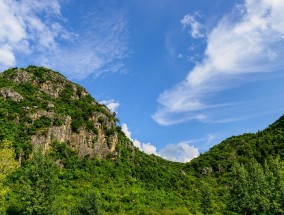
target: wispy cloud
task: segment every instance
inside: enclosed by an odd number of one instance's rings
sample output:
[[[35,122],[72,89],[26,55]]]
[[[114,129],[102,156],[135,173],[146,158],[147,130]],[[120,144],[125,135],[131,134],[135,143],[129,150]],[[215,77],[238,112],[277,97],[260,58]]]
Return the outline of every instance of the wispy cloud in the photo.
[[[20,1],[4,0],[0,2],[0,46],[1,56],[0,65],[1,69],[17,65],[17,55],[23,54],[27,56],[32,53],[36,53],[48,51],[52,51],[57,48],[57,44],[56,40],[61,38],[68,33],[60,24],[61,13],[60,12],[61,8],[59,3],[57,0],[45,1],[38,1],[26,0]]]
[[[75,78],[82,79],[88,77],[90,74],[94,78],[107,74],[121,71],[125,71],[123,60],[128,57],[130,52],[128,46],[128,29],[127,31],[128,22],[123,11],[113,11],[109,9],[103,9],[106,11],[96,11],[85,15],[82,21],[82,28],[80,32],[78,32],[78,37],[68,46],[61,49],[54,55],[49,57],[47,64],[49,64],[61,71],[69,71]]]
[[[185,80],[171,89],[167,90],[160,95],[158,99],[160,106],[157,112],[152,116],[155,121],[162,125],[169,125],[184,122],[189,120],[210,121],[210,115],[220,108],[233,107],[231,104],[227,104],[225,100],[223,104],[216,104],[212,102],[217,94],[241,83],[241,77],[248,74],[254,74],[262,72],[271,72],[279,70],[284,64],[284,14],[280,11],[284,11],[284,2],[280,0],[246,0],[243,5],[237,5],[233,12],[225,16],[220,21],[217,26],[207,33],[207,46],[204,55],[204,59],[196,65],[189,73]],[[194,23],[194,18],[183,18],[183,23]],[[226,121],[226,118],[219,120]]]
[[[193,38],[197,39],[198,38],[202,38],[206,37],[206,29],[205,25],[200,22],[199,20],[201,17],[202,16],[198,13],[196,13],[193,15],[189,14],[184,16],[184,17],[181,21],[181,23],[185,29],[186,28],[189,27],[190,28],[189,32]]]
[[[16,66],[20,63],[35,64],[51,67],[77,79],[82,79],[90,76],[97,77],[109,73],[113,73],[123,70],[123,65],[122,60],[127,57],[129,53],[128,44],[127,20],[123,11],[112,11],[107,7],[98,9],[94,7],[91,11],[84,11],[84,17],[78,17],[79,24],[71,30],[67,27],[70,20],[62,15],[61,11],[64,4],[69,4],[59,0],[43,1],[24,0],[20,1],[4,0],[0,2],[0,57],[1,55],[0,66],[2,70],[12,66]],[[78,9],[78,14],[74,14],[74,16],[80,15]]]
[[[194,158],[198,157],[200,153],[199,152],[198,148],[195,147],[190,145],[192,141],[183,141],[179,143],[175,144],[170,144],[159,150],[152,144],[150,143],[142,143],[138,140],[136,139],[132,139],[132,136],[130,131],[125,123],[123,123],[122,126],[122,130],[129,139],[133,142],[136,147],[148,154],[153,154],[161,157],[168,160],[178,162],[184,162],[182,163],[188,162]],[[210,141],[212,141],[211,138]]]

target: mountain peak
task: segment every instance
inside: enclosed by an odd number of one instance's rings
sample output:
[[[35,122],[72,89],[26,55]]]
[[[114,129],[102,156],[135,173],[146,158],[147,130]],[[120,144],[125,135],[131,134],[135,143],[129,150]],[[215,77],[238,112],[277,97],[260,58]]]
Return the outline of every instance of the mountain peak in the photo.
[[[104,105],[100,104],[94,99],[89,94],[84,88],[68,80],[59,73],[43,67],[30,66],[26,68],[14,68],[7,70],[0,74],[0,100],[3,101],[4,107],[1,107],[1,115],[10,123],[14,133],[9,135],[5,133],[3,136],[11,138],[15,143],[19,149],[18,151],[25,151],[26,155],[29,151],[23,148],[29,148],[29,141],[33,147],[41,147],[47,150],[56,142],[65,142],[81,156],[97,156],[101,157],[114,152],[117,144],[118,138],[115,114],[114,114]],[[25,143],[22,143],[19,137],[25,136]]]
[[[68,84],[73,87],[75,92],[75,90],[78,90],[74,88],[80,88],[81,92],[85,95],[87,94],[86,90],[83,88],[67,80],[66,77],[59,73],[51,70],[44,67],[30,66],[26,67],[28,68],[12,68],[3,72],[2,77],[16,84],[30,84],[54,98],[58,98],[60,94],[60,93]]]

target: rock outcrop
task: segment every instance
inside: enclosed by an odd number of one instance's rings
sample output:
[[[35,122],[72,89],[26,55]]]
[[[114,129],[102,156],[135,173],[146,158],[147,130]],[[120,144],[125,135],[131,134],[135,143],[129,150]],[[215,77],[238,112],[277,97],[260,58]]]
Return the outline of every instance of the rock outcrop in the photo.
[[[113,135],[107,135],[104,130],[104,129],[100,123],[94,121],[94,124],[96,124],[97,133],[96,134],[87,130],[86,128],[82,127],[77,132],[73,132],[71,126],[72,120],[70,116],[67,116],[64,123],[60,126],[51,126],[47,128],[39,129],[36,134],[31,136],[31,144],[35,147],[43,147],[45,151],[50,148],[55,141],[60,142],[64,142],[68,144],[72,148],[77,151],[79,156],[82,157],[88,155],[91,157],[95,156],[99,157],[103,157],[110,153],[114,152],[118,139],[116,131]],[[42,116],[51,117],[49,118],[53,119],[53,115],[48,112],[46,113],[38,113],[32,116],[34,120],[39,118]]]
[[[18,101],[22,100],[23,98],[20,94],[13,90],[8,88],[4,88],[0,90],[0,93],[4,99],[10,99],[17,102]]]
[[[48,69],[42,67],[28,66],[30,67],[18,69],[19,68],[10,69],[0,74],[0,77],[3,84],[0,87],[0,95],[4,98],[5,102],[14,101],[22,101],[22,107],[14,107],[19,111],[15,113],[15,123],[25,127],[26,132],[30,135],[30,143],[34,148],[41,147],[48,151],[54,142],[64,142],[74,149],[80,157],[87,156],[91,156],[103,157],[115,151],[118,140],[115,115],[109,109],[92,98],[84,88],[66,79],[63,75]]]

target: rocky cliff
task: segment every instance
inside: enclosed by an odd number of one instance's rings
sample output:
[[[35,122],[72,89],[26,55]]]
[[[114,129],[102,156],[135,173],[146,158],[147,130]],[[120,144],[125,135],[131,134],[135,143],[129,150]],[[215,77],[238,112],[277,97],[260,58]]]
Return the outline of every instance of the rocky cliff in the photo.
[[[0,116],[2,116],[2,123],[9,120],[11,124],[11,130],[7,131],[0,128],[0,140],[8,137],[14,142],[18,151],[29,151],[25,148],[34,148],[41,147],[46,151],[56,142],[65,142],[77,152],[79,156],[91,156],[103,157],[115,151],[118,140],[116,121],[115,114],[110,112],[105,105],[99,104],[96,100],[92,98],[86,90],[80,86],[67,80],[63,75],[48,69],[41,67],[30,66],[26,68],[16,68],[10,69],[0,74]],[[30,142],[28,147],[26,142]]]

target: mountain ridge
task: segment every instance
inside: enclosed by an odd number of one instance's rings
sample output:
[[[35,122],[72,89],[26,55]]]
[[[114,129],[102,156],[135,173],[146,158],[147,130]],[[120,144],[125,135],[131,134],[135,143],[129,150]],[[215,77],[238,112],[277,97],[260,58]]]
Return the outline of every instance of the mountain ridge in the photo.
[[[109,111],[106,106],[100,104],[90,96],[86,90],[80,86],[69,81],[62,75],[42,67],[29,66],[25,69],[14,68],[6,71],[1,74],[2,81],[1,86],[1,93],[3,101],[14,103],[9,106],[15,109],[14,113],[17,121],[16,126],[23,126],[26,130],[25,132],[31,135],[31,142],[33,146],[40,146],[47,149],[54,141],[65,142],[69,142],[71,147],[77,150],[81,156],[91,155],[104,156],[110,153],[114,152],[115,146],[117,142],[116,121],[114,114]],[[24,123],[21,124],[21,118],[26,118]]]
[[[136,148],[130,139],[125,135],[117,124],[118,118],[104,105],[100,104],[82,87],[69,81],[62,75],[44,67],[30,66],[26,68],[12,68],[0,74],[0,159],[10,162],[12,168],[8,168],[0,162],[0,199],[3,203],[0,207],[0,213],[7,214],[164,214],[178,215],[189,214],[268,214],[283,214],[280,209],[283,205],[284,195],[279,194],[271,199],[268,186],[284,194],[284,186],[277,187],[273,181],[284,181],[284,119],[284,115],[263,131],[231,137],[214,146],[208,151],[186,164],[169,161],[154,155],[148,155]],[[267,188],[264,194],[259,187],[252,190],[249,186],[241,196],[235,190],[247,183],[253,184],[256,175],[262,176],[257,182]],[[235,178],[246,171],[245,180]],[[252,192],[257,189],[261,195]],[[267,202],[274,206],[267,206]],[[271,201],[277,202],[276,206]],[[260,195],[264,200],[260,201]],[[6,190],[3,194],[1,190]]]

